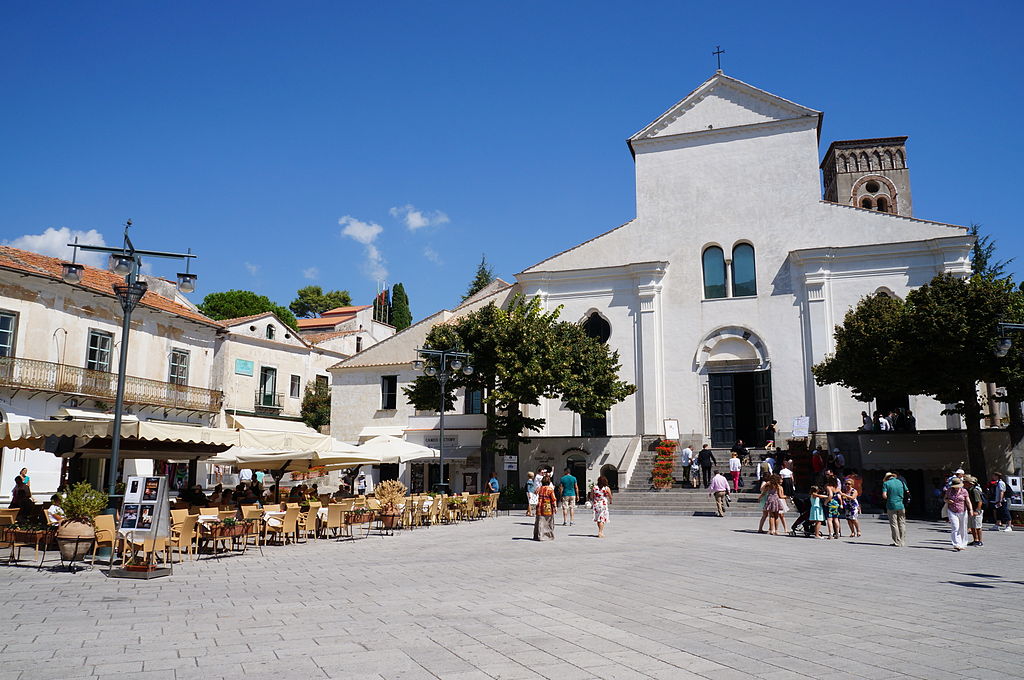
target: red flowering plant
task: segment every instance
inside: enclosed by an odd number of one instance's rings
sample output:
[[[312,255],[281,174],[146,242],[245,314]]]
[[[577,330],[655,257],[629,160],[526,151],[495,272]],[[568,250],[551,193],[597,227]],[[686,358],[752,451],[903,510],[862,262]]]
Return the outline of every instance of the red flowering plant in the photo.
[[[652,483],[655,488],[671,488],[673,481],[673,474],[675,459],[675,452],[678,442],[671,440],[661,440],[655,448],[656,453],[654,458],[652,474]]]

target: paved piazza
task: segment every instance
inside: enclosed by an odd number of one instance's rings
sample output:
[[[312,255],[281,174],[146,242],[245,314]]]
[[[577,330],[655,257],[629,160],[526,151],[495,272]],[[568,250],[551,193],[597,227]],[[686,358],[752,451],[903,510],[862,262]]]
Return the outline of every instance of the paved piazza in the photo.
[[[863,540],[823,541],[753,534],[751,518],[612,516],[607,540],[592,539],[593,524],[557,528],[557,541],[536,544],[523,517],[511,516],[346,542],[320,541],[180,565],[173,577],[147,582],[106,579],[100,571],[70,574],[0,566],[0,592],[6,619],[0,630],[0,680],[131,677],[153,680],[281,679],[326,678],[409,680],[648,678],[728,680],[734,678],[994,678],[1023,677],[1024,623],[1024,533],[985,532],[986,546],[958,554],[950,551],[942,525],[911,522],[907,549],[890,548],[887,523],[866,518]]]

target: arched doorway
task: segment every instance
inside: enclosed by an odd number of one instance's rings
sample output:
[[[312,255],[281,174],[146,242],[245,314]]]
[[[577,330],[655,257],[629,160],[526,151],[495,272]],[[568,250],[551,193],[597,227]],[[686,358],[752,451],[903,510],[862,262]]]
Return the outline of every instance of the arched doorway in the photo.
[[[587,490],[587,453],[581,449],[570,449],[566,451],[566,463],[565,467],[569,469],[569,474],[576,478],[579,493],[578,502],[584,500]]]
[[[713,447],[730,447],[740,438],[748,446],[764,446],[766,429],[773,417],[770,365],[767,350],[762,340],[750,330],[740,327],[723,327],[708,335],[701,344],[697,356],[698,370],[706,375],[706,424]]]
[[[618,470],[614,465],[606,464],[601,469],[600,474],[605,477],[608,481],[609,486],[613,492],[617,492],[619,490],[618,485]]]

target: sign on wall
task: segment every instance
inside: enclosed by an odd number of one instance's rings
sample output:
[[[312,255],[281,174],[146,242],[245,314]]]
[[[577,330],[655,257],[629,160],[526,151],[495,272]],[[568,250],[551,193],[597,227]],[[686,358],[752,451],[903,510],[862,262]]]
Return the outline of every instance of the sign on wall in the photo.
[[[672,440],[679,441],[679,429],[678,420],[674,419],[664,419],[664,438],[667,440]]]
[[[809,437],[809,416],[799,416],[793,418],[793,431],[792,433],[794,437]]]
[[[437,434],[428,434],[424,436],[424,445],[428,447],[437,449],[440,445],[440,436]],[[444,445],[445,449],[450,449],[458,446],[458,435],[444,435]]]
[[[504,470],[509,471],[514,471],[518,470],[518,457],[514,455],[504,455],[503,458],[503,466]]]
[[[234,373],[239,375],[252,376],[254,375],[254,362],[250,360],[240,359],[236,359],[235,364]]]

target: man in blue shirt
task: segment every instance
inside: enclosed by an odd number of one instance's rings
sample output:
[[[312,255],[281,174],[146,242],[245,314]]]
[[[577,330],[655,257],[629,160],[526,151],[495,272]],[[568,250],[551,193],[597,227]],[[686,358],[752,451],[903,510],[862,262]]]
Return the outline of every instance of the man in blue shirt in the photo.
[[[566,468],[563,475],[560,480],[561,494],[561,503],[563,515],[563,525],[574,525],[574,511],[577,500],[578,492],[578,486],[577,479],[571,475],[570,469]]]

